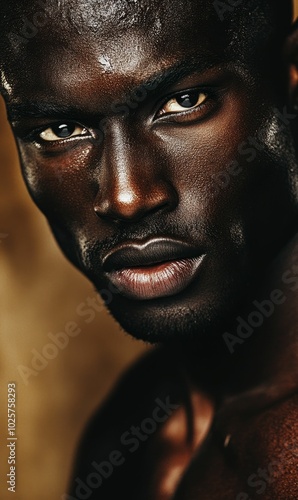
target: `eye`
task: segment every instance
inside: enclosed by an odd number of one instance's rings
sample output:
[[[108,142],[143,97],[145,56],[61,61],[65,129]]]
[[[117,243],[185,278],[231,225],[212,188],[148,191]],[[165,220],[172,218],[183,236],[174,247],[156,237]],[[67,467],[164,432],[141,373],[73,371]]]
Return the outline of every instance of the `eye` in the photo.
[[[39,137],[45,141],[51,142],[56,141],[60,141],[66,139],[68,139],[79,136],[84,136],[89,134],[88,130],[82,126],[75,123],[69,122],[58,123],[51,126],[46,129],[39,134]]]
[[[159,111],[157,116],[162,116],[166,114],[172,114],[179,113],[198,108],[206,102],[208,98],[208,94],[198,91],[190,91],[179,95],[177,95],[165,103],[160,111]]]

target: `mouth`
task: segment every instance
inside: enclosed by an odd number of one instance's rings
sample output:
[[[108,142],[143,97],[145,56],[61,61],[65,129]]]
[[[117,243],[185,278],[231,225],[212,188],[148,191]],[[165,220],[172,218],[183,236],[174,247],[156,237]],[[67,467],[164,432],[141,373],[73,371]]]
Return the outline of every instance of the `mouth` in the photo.
[[[134,242],[121,245],[105,256],[103,260],[103,269],[107,278],[117,288],[120,293],[128,298],[136,300],[148,300],[171,296],[179,293],[189,286],[198,274],[205,256],[199,249],[181,241],[163,238],[155,238],[144,243]]]

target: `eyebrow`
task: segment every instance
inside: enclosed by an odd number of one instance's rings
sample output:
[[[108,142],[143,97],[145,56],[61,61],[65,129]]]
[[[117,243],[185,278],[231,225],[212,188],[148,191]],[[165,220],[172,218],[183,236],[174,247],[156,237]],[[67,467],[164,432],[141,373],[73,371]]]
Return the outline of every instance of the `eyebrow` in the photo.
[[[51,117],[55,118],[82,116],[82,115],[76,107],[44,101],[32,102],[25,101],[27,102],[8,104],[7,109],[7,114],[9,121],[15,121],[25,117],[28,118],[38,118]]]
[[[214,59],[214,55],[211,60],[211,57],[206,60],[197,60],[193,58],[186,60],[184,60],[169,68],[160,71],[153,75],[146,81],[138,85],[138,87],[149,85],[153,81],[158,81],[159,83],[158,89],[163,88],[179,82],[182,79],[186,77],[195,72],[202,73],[215,67],[221,61]]]
[[[171,67],[160,71],[152,75],[146,80],[138,84],[120,100],[115,100],[111,105],[120,104],[124,105],[126,100],[130,99],[135,91],[144,87],[145,89],[149,87],[148,94],[153,94],[162,91],[180,81],[195,72],[202,73],[215,67],[220,61],[210,59],[203,61],[199,61],[192,59],[185,60]],[[13,122],[23,118],[55,118],[82,119],[82,115],[99,115],[99,113],[93,112],[87,112],[76,106],[40,100],[35,102],[27,100],[19,103],[8,103],[7,108],[7,115],[9,120]],[[156,82],[157,86],[151,90],[150,86]]]

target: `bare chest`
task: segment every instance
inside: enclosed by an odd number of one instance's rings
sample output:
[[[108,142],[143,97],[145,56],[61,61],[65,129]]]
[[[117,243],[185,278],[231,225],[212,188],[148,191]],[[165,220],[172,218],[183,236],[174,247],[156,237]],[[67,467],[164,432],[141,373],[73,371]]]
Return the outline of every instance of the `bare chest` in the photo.
[[[148,449],[145,461],[147,479],[141,497],[147,500],[189,500],[194,498],[202,500],[253,500],[257,499],[270,500],[277,498],[289,500],[298,500],[298,442],[296,437],[298,433],[298,411],[296,402],[292,399],[258,414],[240,414],[229,421],[219,422],[214,426],[214,413],[211,404],[197,396],[197,404],[192,404],[192,412],[190,416],[185,408],[180,408],[166,423]]]

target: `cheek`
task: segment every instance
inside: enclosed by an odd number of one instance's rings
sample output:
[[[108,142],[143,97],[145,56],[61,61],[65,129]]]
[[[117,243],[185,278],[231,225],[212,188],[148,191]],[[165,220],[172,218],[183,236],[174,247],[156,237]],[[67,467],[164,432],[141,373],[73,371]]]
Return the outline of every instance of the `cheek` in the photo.
[[[180,212],[192,214],[193,220],[199,221],[208,229],[208,233],[215,235],[217,241],[224,240],[228,244],[233,241],[237,247],[247,246],[247,251],[256,252],[259,247],[267,245],[274,241],[276,232],[284,231],[291,213],[291,188],[287,173],[287,163],[275,146],[279,143],[284,132],[274,126],[274,118],[267,108],[260,117],[254,115],[249,106],[240,101],[233,104],[228,102],[219,113],[204,123],[173,129],[170,136],[166,130],[159,133],[160,143],[168,162],[171,166],[180,196]],[[288,149],[282,148],[284,156]]]
[[[251,124],[251,115],[248,110],[247,98],[240,97],[234,92],[230,95],[225,97],[219,110],[206,120],[183,127],[171,127],[169,134],[166,128],[157,132],[161,144],[175,171],[175,177],[183,189],[188,191],[188,196],[194,191],[199,195],[202,203],[208,203],[209,198],[218,190],[216,184],[217,179],[222,180],[222,184],[228,186],[227,176],[232,177],[239,161],[239,147],[259,125],[258,120]]]
[[[93,201],[96,191],[90,172],[87,168],[91,151],[90,147],[83,148],[75,147],[66,154],[46,157],[40,154],[38,150],[33,146],[24,146],[20,145],[20,151],[23,175],[30,194],[36,204],[49,220],[70,226],[86,223],[86,217],[93,209]]]
[[[238,117],[234,118],[224,113],[222,119],[214,119],[205,124],[198,124],[174,131],[172,137],[163,137],[162,145],[168,162],[171,166],[177,189],[180,195],[180,203],[192,209],[195,215],[209,220],[226,217],[230,218],[230,212],[239,212],[239,199],[248,181],[248,177],[252,175],[252,169],[246,171],[241,164],[237,146],[248,136],[246,128],[241,128]]]

